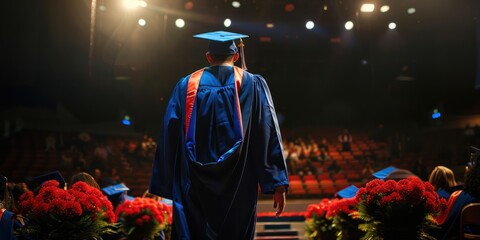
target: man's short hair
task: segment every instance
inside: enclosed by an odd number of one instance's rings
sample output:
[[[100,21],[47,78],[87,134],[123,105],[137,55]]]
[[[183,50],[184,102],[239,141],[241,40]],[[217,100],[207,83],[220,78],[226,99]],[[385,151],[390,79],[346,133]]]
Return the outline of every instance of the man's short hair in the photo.
[[[224,62],[233,58],[234,55],[232,54],[210,54],[211,57],[214,62]]]

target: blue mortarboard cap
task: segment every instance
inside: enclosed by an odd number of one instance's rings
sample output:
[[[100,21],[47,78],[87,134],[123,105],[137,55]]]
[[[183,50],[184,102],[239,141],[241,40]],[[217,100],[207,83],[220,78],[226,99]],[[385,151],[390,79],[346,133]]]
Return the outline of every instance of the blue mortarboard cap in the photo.
[[[169,199],[165,198],[163,198],[160,202],[165,204],[169,206],[173,204],[173,201]]]
[[[128,195],[127,195],[125,200],[133,201],[135,198],[135,197]]]
[[[118,184],[102,188],[102,191],[108,196],[114,196],[118,194],[122,194],[129,190],[130,190],[127,186],[121,183],[122,184]]]
[[[222,31],[213,31],[215,32],[210,32],[194,35],[194,37],[202,39],[210,40],[208,51],[212,54],[221,54],[228,55],[237,53],[238,51],[237,47],[234,40],[248,37],[248,35],[241,34],[237,33]]]
[[[398,168],[396,168],[392,166],[386,168],[376,172],[372,174],[375,177],[379,179],[383,179],[382,180],[386,178],[389,174],[397,169]]]
[[[33,180],[35,187],[41,186],[44,182],[51,180],[55,180],[59,182],[59,186],[60,188],[64,188],[66,184],[66,182],[65,180],[59,171],[53,171],[40,176],[34,177]]]
[[[337,192],[337,196],[338,196],[342,198],[351,198],[355,196],[359,188],[354,185],[351,185]]]

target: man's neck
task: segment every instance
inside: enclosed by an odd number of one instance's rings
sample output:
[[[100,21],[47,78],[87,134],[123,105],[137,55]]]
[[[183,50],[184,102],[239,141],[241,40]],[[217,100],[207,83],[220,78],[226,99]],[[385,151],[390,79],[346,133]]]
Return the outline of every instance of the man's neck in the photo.
[[[219,66],[233,66],[233,63],[227,62],[220,62],[216,63],[212,63],[210,66],[210,67]]]

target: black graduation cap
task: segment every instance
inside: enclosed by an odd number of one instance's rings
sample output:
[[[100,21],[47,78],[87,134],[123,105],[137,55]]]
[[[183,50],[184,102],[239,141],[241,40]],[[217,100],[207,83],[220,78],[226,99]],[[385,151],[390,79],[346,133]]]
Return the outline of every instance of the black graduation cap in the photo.
[[[341,197],[342,198],[350,198],[355,197],[357,192],[360,189],[354,185],[351,185],[337,192],[337,196]]]
[[[66,182],[65,180],[59,171],[53,171],[40,176],[35,177],[31,180],[33,180],[33,185],[36,187],[40,186],[45,182],[51,180],[55,180],[59,182],[59,188],[64,188],[66,184]]]
[[[240,39],[240,45],[239,43],[240,51],[240,56],[242,60],[242,68],[246,70],[245,63],[245,59],[243,49],[243,42],[242,38],[250,37],[248,35],[237,33],[222,31],[215,31],[213,32],[208,32],[200,34],[194,35],[194,37],[202,39],[209,40],[208,50],[210,54],[229,55],[237,53],[238,49],[236,44],[234,40]]]
[[[382,179],[382,180],[386,178],[389,174],[397,169],[398,168],[396,168],[392,166],[388,167],[384,169],[378,171],[372,174],[375,178]]]

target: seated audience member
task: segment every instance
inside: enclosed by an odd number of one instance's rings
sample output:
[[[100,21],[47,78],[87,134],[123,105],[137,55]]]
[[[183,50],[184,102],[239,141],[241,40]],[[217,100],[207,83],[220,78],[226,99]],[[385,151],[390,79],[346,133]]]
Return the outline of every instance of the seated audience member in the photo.
[[[366,160],[361,173],[362,181],[364,182],[368,182],[368,181],[371,177],[374,172],[375,172],[374,167],[373,161],[368,157]]]
[[[330,166],[329,165],[327,169],[330,174],[331,175],[332,175],[341,171],[341,167],[337,164],[335,160],[334,160]]]
[[[429,177],[429,182],[433,185],[435,190],[439,196],[440,197],[445,198],[447,201],[452,192],[452,188],[453,188],[457,185],[454,174],[452,170],[444,166],[436,166],[432,171]]]
[[[87,183],[87,184],[100,190],[101,190],[100,186],[99,185],[93,177],[89,174],[85,172],[81,172],[76,174],[71,177],[70,186],[70,187],[77,182],[81,181]]]
[[[459,225],[461,213],[463,207],[470,203],[480,202],[480,167],[476,166],[472,166],[471,168],[467,168],[467,172],[466,177],[464,184],[463,190],[456,191],[451,194],[448,200],[446,210],[439,215],[436,219],[441,228],[437,230],[433,230],[431,235],[440,240],[455,239],[455,237],[458,237],[459,231],[460,226]],[[471,231],[474,229],[465,229],[465,232],[469,232],[480,233],[480,231]]]

